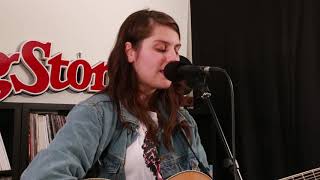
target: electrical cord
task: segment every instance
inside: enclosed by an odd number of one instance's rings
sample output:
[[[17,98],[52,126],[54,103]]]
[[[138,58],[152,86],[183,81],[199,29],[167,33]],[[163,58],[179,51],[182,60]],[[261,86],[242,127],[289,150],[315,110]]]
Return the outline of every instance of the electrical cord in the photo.
[[[234,176],[235,179],[239,178],[239,180],[242,180],[242,178],[236,158],[235,127],[235,120],[234,99],[234,95],[233,84],[231,79],[228,73],[224,69],[217,67],[206,67],[207,69],[203,70],[206,72],[202,89],[202,94],[203,92],[202,98],[206,100],[209,107],[210,111],[217,126],[219,135],[222,139],[225,148],[231,161],[231,162],[228,163],[231,164],[233,168],[233,172]],[[230,92],[231,113],[232,129],[232,152],[231,152],[225,137],[218,119],[211,102],[210,99],[211,94],[206,84],[206,76],[215,71],[222,72],[227,78],[229,84]]]

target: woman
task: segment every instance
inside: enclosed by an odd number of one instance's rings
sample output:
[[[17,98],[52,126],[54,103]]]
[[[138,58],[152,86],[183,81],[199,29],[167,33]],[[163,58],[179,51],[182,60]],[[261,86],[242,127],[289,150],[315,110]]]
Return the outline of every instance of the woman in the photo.
[[[109,83],[104,93],[97,94],[80,103],[69,113],[67,123],[59,132],[47,149],[39,153],[22,175],[22,179],[67,179],[88,177],[93,171],[95,176],[113,179],[165,179],[183,170],[194,169],[199,170],[199,162],[204,165],[201,171],[207,171],[208,167],[205,152],[201,144],[195,121],[186,110],[180,108],[183,96],[183,87],[180,83],[174,84],[166,78],[163,73],[164,68],[169,62],[179,60],[180,36],[178,25],[171,17],[162,12],[146,10],[141,10],[132,14],[125,20],[120,29],[113,49],[108,60],[108,67]],[[189,141],[193,150],[187,145]]]

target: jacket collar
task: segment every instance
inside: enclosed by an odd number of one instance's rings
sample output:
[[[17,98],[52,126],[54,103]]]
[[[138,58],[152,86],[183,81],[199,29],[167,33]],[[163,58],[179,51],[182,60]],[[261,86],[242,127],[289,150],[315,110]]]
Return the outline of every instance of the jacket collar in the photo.
[[[122,120],[125,122],[128,122],[133,124],[137,126],[139,126],[139,120],[133,115],[121,104],[120,103],[120,108]],[[163,105],[159,101],[158,105],[159,111],[164,117],[167,121],[169,119],[169,115],[166,111]],[[182,123],[180,122],[187,120],[181,111],[182,110],[178,110],[177,117],[178,119],[178,123]]]
[[[166,120],[169,120],[169,114],[165,109],[163,104],[159,102],[158,104],[159,112],[163,115]],[[177,113],[177,115],[178,123],[182,123],[181,122],[186,120],[185,116],[183,114],[180,109],[179,109]],[[184,108],[182,107],[181,107],[179,108]]]
[[[133,115],[121,104],[120,105],[121,117],[123,121],[124,122],[128,122],[138,126],[139,124],[139,120]]]

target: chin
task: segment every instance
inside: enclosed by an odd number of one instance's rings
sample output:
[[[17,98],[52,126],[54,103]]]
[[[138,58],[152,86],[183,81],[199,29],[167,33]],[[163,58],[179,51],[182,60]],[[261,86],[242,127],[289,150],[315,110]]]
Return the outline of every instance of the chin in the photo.
[[[168,80],[164,81],[166,82],[161,83],[158,87],[160,89],[167,89],[171,86],[172,82]]]

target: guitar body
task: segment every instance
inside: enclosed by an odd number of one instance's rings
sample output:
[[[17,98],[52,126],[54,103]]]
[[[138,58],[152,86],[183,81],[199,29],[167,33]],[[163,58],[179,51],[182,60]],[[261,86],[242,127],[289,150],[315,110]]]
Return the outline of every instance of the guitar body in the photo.
[[[167,180],[211,180],[211,178],[207,175],[201,172],[192,170],[187,170],[178,173],[168,178]],[[84,180],[108,180],[110,179],[98,178],[89,178],[87,179]]]
[[[207,175],[201,172],[192,170],[185,170],[187,171],[183,171],[178,173],[174,175],[167,179],[170,180],[211,180],[211,178]]]

